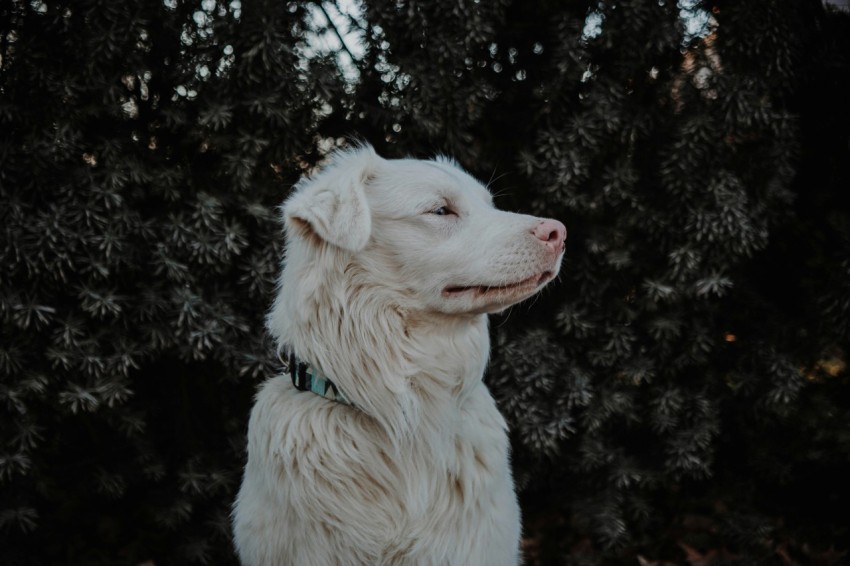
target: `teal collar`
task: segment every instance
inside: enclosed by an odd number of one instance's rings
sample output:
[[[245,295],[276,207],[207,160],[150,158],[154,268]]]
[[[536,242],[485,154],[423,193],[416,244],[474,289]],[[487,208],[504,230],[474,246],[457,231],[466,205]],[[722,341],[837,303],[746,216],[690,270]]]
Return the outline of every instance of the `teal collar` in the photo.
[[[299,391],[308,391],[336,402],[351,406],[355,406],[334,383],[327,377],[320,374],[317,370],[306,363],[298,360],[292,352],[289,356],[288,369],[293,384]]]

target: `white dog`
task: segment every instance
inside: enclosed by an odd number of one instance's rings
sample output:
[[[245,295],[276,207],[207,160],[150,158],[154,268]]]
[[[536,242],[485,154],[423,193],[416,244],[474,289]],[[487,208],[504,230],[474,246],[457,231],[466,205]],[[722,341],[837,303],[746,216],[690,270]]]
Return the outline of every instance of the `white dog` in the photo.
[[[335,154],[326,168],[312,178],[301,181],[282,209],[288,244],[280,289],[267,324],[282,349],[291,354],[292,376],[271,379],[260,389],[250,418],[247,466],[234,510],[235,543],[242,563],[251,566],[409,565],[497,566],[519,564],[520,514],[511,476],[506,425],[482,379],[489,352],[487,316],[533,295],[558,274],[567,232],[561,222],[496,210],[489,191],[451,161],[385,160],[367,146]]]

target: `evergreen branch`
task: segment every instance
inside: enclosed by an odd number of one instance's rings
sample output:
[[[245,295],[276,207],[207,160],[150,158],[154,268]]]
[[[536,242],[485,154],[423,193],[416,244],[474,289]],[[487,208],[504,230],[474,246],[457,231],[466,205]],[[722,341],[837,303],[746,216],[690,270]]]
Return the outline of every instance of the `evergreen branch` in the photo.
[[[330,15],[324,6],[322,2],[317,2],[316,4],[327,20],[328,24],[339,40],[342,46],[342,49],[347,53],[354,63],[360,63],[359,59],[354,55],[347,45],[342,35],[337,27],[334,23]]]
[[[346,17],[350,25],[352,25],[365,34],[367,31],[366,27],[353,15],[349,13],[344,12],[340,9],[338,4],[336,0],[333,0],[332,3],[337,12]]]

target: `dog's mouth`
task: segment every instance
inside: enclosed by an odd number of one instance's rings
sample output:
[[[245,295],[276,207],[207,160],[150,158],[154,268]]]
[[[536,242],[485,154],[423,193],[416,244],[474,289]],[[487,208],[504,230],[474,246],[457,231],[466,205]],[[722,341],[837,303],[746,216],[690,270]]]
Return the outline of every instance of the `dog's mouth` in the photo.
[[[447,297],[453,297],[468,294],[477,297],[485,295],[502,294],[511,294],[521,291],[526,291],[534,289],[550,280],[554,274],[552,271],[545,271],[541,273],[522,280],[518,282],[504,285],[483,285],[461,286],[448,286],[443,291],[443,295]]]

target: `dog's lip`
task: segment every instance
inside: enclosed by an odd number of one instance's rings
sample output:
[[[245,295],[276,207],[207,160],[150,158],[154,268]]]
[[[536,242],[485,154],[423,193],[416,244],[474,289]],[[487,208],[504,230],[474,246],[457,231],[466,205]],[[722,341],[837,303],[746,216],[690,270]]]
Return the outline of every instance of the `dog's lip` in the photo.
[[[444,296],[458,296],[466,293],[470,293],[476,296],[492,293],[501,293],[521,290],[535,288],[549,281],[554,274],[552,271],[547,270],[529,277],[518,282],[504,285],[472,285],[466,286],[454,285],[446,287],[443,291]]]

